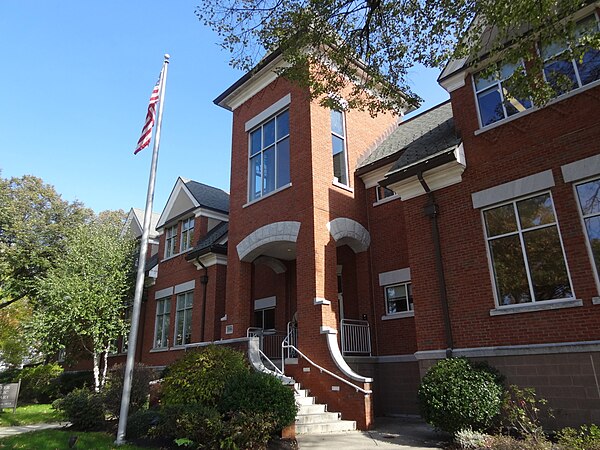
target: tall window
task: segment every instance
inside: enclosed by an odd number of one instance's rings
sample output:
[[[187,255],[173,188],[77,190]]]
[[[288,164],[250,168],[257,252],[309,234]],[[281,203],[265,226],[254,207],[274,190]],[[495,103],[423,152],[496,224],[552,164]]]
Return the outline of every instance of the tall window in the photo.
[[[506,83],[514,73],[517,67],[511,64],[505,64],[495,73],[484,79],[481,73],[474,76],[475,89],[480,117],[481,126],[485,126],[506,118],[532,107],[531,101],[527,99],[518,99],[512,95],[506,87]]]
[[[289,111],[285,110],[262,124],[250,133],[249,170],[249,200],[254,200],[290,183]]]
[[[334,179],[341,184],[348,185],[348,175],[346,149],[346,143],[344,117],[343,111],[331,110],[331,123],[332,143],[333,167]]]
[[[600,79],[600,50],[596,49],[589,49],[579,58],[572,59],[567,53],[569,46],[564,42],[555,42],[549,45],[542,46],[541,54],[545,61],[544,68],[544,75],[546,79],[554,88],[560,94],[562,94]],[[593,14],[576,23],[575,36],[577,42],[587,35],[598,32],[598,23],[595,15]]]
[[[410,281],[409,283],[402,283],[385,287],[386,314],[396,314],[396,313],[412,311],[414,309],[413,305],[412,288]]]
[[[191,217],[182,221],[181,226],[181,232],[180,251],[182,252],[192,247],[192,243],[194,230],[194,226],[195,218]]]
[[[547,300],[572,298],[573,294],[555,216],[552,198],[548,192],[535,196],[494,207],[483,211],[487,240],[495,281],[497,297],[499,306],[542,301]]]
[[[600,276],[600,179],[598,179],[577,185],[577,194],[589,242],[591,249],[597,272]]]
[[[154,348],[164,348],[168,347],[168,336],[170,321],[170,297],[168,297],[156,300],[157,307],[156,312],[155,331]]]
[[[165,258],[172,257],[175,253],[175,249],[177,229],[177,225],[165,229]]]
[[[176,310],[175,333],[175,345],[184,345],[191,342],[191,324],[193,300],[193,292],[189,291],[178,295],[177,298]]]

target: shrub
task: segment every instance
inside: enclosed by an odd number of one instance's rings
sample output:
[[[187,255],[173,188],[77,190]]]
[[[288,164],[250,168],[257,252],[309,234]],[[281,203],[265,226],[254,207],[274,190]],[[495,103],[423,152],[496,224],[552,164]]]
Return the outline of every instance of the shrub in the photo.
[[[170,366],[162,384],[162,400],[165,405],[200,403],[210,406],[216,406],[229,379],[249,371],[242,353],[223,346],[212,345],[201,349],[189,352],[181,359]]]
[[[72,423],[73,427],[82,431],[102,429],[105,421],[103,404],[101,395],[84,388],[74,390],[63,398],[55,401],[52,408],[63,411],[68,420]]]
[[[162,412],[158,410],[139,410],[128,417],[126,434],[128,439],[136,439],[145,437],[149,437],[152,432],[153,428],[157,426],[161,420],[162,416]]]
[[[584,425],[577,429],[570,428],[568,427],[561,430],[557,433],[557,441],[558,445],[561,450],[600,450],[600,427],[593,424],[588,426]]]
[[[93,374],[92,371],[74,371],[72,372],[64,372],[58,377],[52,380],[52,384],[56,385],[60,395],[65,396],[77,388],[82,388],[86,386],[94,386]]]
[[[129,407],[129,413],[132,414],[136,412],[146,405],[150,391],[150,382],[154,377],[154,371],[149,367],[142,364],[134,364]],[[120,412],[121,402],[125,369],[125,364],[120,364],[113,367],[110,371],[108,375],[106,384],[102,392],[106,411],[118,419]]]
[[[454,438],[455,443],[459,445],[459,448],[467,450],[476,450],[486,446],[486,444],[489,440],[490,436],[480,432],[474,431],[469,428],[458,431],[455,433]]]
[[[277,378],[271,375],[259,372],[251,372],[246,374],[242,374],[230,379],[225,388],[219,406],[220,411],[224,413],[236,411],[242,411],[249,414],[248,417],[257,418],[251,413],[258,413],[269,416],[269,421],[275,426],[271,432],[278,431],[293,422],[296,416],[297,410],[293,391],[288,387],[284,386]]]
[[[534,388],[520,388],[512,384],[505,393],[501,409],[502,417],[502,425],[512,433],[516,433],[521,436],[533,436],[540,439],[546,437],[540,422],[540,418],[543,407],[548,403],[545,399],[538,399]]]
[[[53,380],[59,377],[63,371],[62,367],[55,363],[29,367],[25,367],[20,374],[21,382],[20,397],[22,400],[42,403],[46,403],[58,398],[59,392],[57,387]]]
[[[249,450],[265,449],[275,427],[276,423],[271,414],[267,413],[263,413],[239,411],[231,415],[224,425],[223,436],[220,443],[220,448],[224,450],[236,450],[240,449]]]
[[[197,404],[188,404],[184,405],[167,405],[162,408],[158,424],[151,430],[154,436],[167,438],[172,440],[191,441],[193,447],[210,449],[219,448],[219,443],[222,437],[223,425],[221,414],[215,408]]]
[[[0,373],[0,384],[5,384],[18,382],[20,375],[22,369],[11,368],[1,372]]]
[[[474,368],[466,358],[448,358],[440,361],[430,369],[428,373],[424,376],[418,391],[418,397],[423,418],[430,424],[442,430],[453,434],[462,429],[469,427],[477,431],[484,430],[490,426],[494,418],[498,415],[502,401],[502,387],[498,384],[494,375],[482,367]]]
[[[531,435],[527,436],[523,439],[518,439],[511,436],[503,435],[498,435],[494,436],[491,436],[486,448],[492,450],[553,450],[552,443],[544,438],[537,438]]]

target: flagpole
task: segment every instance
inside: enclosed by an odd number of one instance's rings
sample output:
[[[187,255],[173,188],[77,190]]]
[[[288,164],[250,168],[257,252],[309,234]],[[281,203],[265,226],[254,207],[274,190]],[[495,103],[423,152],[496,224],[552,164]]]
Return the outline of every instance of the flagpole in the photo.
[[[154,138],[153,150],[144,218],[143,227],[138,264],[130,332],[129,334],[127,355],[118,428],[115,445],[121,445],[125,443],[126,430],[130,399],[135,354],[137,345],[137,337],[139,325],[139,319],[145,274],[145,267],[154,193],[162,120],[163,107],[168,67],[170,55],[165,54],[161,75],[157,116],[157,121]]]

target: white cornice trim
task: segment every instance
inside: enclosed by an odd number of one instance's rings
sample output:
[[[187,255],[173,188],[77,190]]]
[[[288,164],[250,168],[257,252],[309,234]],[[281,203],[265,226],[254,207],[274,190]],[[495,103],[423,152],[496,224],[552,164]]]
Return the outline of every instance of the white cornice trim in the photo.
[[[431,190],[437,190],[462,182],[462,174],[465,169],[464,165],[456,161],[452,161],[424,172],[423,176],[427,184]],[[426,193],[416,175],[409,178],[386,186],[400,196],[404,201],[426,194]]]
[[[201,216],[218,220],[225,222],[229,222],[229,218],[228,214],[218,212],[204,208],[200,208],[195,211],[195,217],[199,217]]]
[[[359,176],[362,179],[366,189],[372,188],[377,186],[380,181],[384,180],[386,175],[392,167],[394,163],[393,162]]]
[[[438,83],[449,93],[451,93],[456,90],[465,86],[466,82],[467,71],[464,70]]]
[[[170,219],[170,214],[173,207],[178,197],[180,192],[183,191],[190,199],[192,203],[195,207],[199,207],[200,205],[185,184],[184,180],[180,177],[179,177],[170,195],[166,205],[160,217],[156,227],[158,229],[164,226]]]
[[[284,62],[282,57],[278,56],[247,81],[231,93],[219,103],[219,105],[232,111],[236,109],[267,86],[276,80],[280,76],[276,73],[276,69],[280,69],[290,65]]]
[[[205,267],[209,267],[215,265],[227,265],[227,256],[219,254],[212,253],[208,253],[201,256],[191,261],[197,268],[199,270],[203,269],[202,265],[198,263],[198,258]]]

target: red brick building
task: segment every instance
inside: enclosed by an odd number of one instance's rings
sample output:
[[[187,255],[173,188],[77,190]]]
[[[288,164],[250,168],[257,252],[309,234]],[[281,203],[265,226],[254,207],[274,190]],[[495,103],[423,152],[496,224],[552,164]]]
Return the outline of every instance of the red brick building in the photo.
[[[307,92],[274,74],[281,58],[276,52],[220,95],[214,103],[233,112],[231,179],[230,194],[196,182],[179,179],[158,222],[157,276],[148,290],[141,326],[139,361],[156,366],[167,365],[188,348],[212,341],[247,342],[249,336],[258,336],[264,356],[274,362],[284,356],[285,372],[344,417],[355,420],[360,428],[369,428],[374,415],[417,414],[416,392],[420,378],[435,361],[452,355],[486,360],[506,375],[508,382],[533,387],[548,400],[560,425],[600,421],[600,137],[600,52],[591,49],[580,62],[562,59],[560,54],[549,55],[543,75],[551,82],[558,72],[568,76],[573,85],[543,108],[511,96],[503,84],[512,71],[507,65],[495,76],[484,78],[463,61],[451,61],[438,80],[450,94],[451,100],[405,121],[388,114],[372,118],[368,113],[331,111],[310,100]],[[577,19],[597,26],[598,13],[591,5]]]

